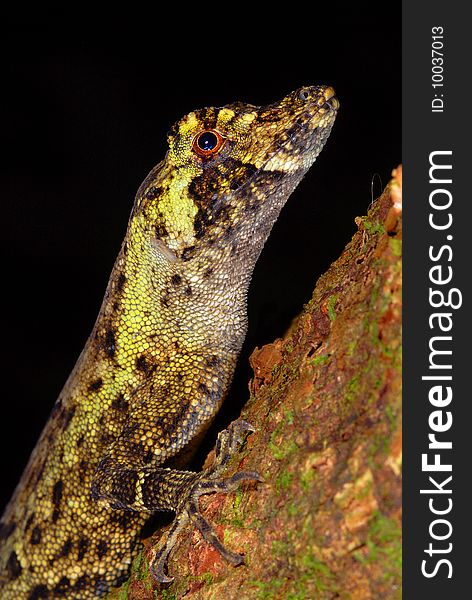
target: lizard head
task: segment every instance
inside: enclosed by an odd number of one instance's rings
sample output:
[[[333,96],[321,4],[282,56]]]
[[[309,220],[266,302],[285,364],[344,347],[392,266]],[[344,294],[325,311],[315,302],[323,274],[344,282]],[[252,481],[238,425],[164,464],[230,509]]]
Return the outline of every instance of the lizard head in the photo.
[[[165,159],[149,176],[138,193],[147,216],[154,224],[156,235],[177,257],[188,260],[202,252],[214,254],[216,261],[229,254],[252,254],[256,259],[284,203],[322,149],[331,130],[339,105],[332,88],[327,86],[301,87],[276,103],[263,107],[238,102],[219,108],[205,108],[189,113],[173,126],[168,136],[169,149]]]

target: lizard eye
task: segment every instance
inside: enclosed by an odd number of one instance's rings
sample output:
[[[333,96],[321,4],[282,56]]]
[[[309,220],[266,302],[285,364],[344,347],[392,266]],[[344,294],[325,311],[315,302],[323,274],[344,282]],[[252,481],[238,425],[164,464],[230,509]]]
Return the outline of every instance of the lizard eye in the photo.
[[[208,157],[215,155],[222,147],[224,143],[224,139],[216,130],[208,130],[200,133],[194,138],[193,145],[193,149],[199,156]]]

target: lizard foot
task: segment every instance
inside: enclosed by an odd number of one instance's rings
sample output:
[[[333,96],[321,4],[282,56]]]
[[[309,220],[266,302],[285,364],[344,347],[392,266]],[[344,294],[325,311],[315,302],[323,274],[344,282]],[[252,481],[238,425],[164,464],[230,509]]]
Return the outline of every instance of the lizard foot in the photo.
[[[150,564],[150,570],[154,578],[161,583],[171,583],[174,579],[166,575],[164,569],[169,555],[177,540],[178,534],[187,523],[191,522],[201,533],[206,542],[216,548],[226,561],[235,566],[242,564],[244,560],[243,556],[227,549],[219,539],[213,528],[199,512],[198,503],[199,496],[217,492],[229,492],[235,490],[243,480],[263,481],[260,475],[254,471],[240,471],[230,477],[224,478],[219,477],[229,460],[237,450],[242,441],[245,434],[254,431],[253,427],[244,420],[238,419],[225,430],[219,433],[216,445],[214,465],[197,476],[195,480],[183,497],[164,545],[157,550]]]

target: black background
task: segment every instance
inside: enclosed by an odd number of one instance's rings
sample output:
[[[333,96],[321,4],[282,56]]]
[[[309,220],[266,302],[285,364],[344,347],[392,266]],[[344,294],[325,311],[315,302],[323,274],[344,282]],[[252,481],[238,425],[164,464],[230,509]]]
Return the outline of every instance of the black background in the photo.
[[[166,153],[165,135],[171,124],[191,109],[241,100],[257,104],[271,103],[301,85],[327,83],[334,86],[342,106],[326,148],[286,206],[271,235],[255,271],[249,302],[250,327],[233,392],[222,419],[235,417],[247,397],[249,351],[280,336],[310,296],[316,279],[340,253],[355,231],[354,217],[367,211],[372,192],[377,197],[401,158],[401,28],[399,8],[384,15],[375,6],[356,3],[355,8],[317,5],[316,12],[300,15],[300,5],[285,6],[286,14],[276,23],[253,19],[250,8],[239,7],[233,21],[212,10],[199,22],[181,6],[181,15],[144,14],[119,25],[105,19],[100,27],[91,27],[96,15],[78,23],[76,15],[58,21],[44,15],[36,21],[15,20],[5,27],[2,38],[2,133],[4,156],[1,163],[2,311],[1,503],[7,501],[53,405],[92,328],[123,235],[136,190],[148,172]]]

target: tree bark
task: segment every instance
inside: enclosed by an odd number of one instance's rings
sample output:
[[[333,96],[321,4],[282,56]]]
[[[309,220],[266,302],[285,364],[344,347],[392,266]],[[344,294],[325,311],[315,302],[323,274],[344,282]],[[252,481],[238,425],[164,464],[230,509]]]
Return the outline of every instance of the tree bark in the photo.
[[[312,297],[284,337],[252,353],[251,364],[255,375],[250,384],[251,396],[241,416],[256,428],[230,466],[228,475],[240,469],[260,471],[265,483],[245,483],[238,492],[203,497],[199,506],[230,549],[246,554],[245,566],[231,567],[190,526],[184,530],[170,560],[169,569],[176,581],[166,590],[159,590],[147,571],[146,550],[136,559],[130,581],[109,598],[268,599],[401,599],[401,190],[401,170],[399,166],[380,198],[370,206],[367,216],[356,218],[358,230],[339,258],[318,281]],[[145,543],[148,552],[152,538]]]

